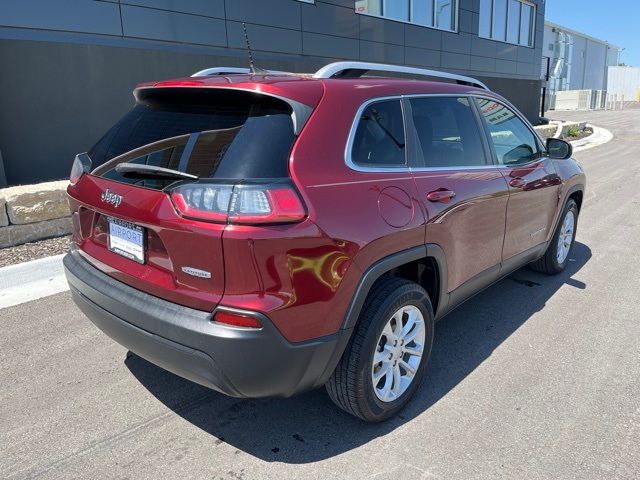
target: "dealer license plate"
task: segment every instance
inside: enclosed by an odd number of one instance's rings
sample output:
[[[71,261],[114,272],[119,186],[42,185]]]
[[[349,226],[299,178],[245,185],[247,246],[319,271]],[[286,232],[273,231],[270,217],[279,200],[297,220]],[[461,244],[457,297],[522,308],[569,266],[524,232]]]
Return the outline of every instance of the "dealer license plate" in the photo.
[[[108,246],[109,250],[139,263],[144,264],[145,260],[145,252],[144,231],[143,227],[114,218],[108,218],[109,233],[108,240]]]

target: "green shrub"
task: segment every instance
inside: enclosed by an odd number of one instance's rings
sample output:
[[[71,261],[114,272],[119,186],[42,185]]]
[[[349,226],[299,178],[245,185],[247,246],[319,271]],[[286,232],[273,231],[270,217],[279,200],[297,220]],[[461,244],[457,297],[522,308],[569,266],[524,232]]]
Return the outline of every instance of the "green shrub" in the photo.
[[[579,129],[574,127],[575,128],[570,128],[567,133],[568,136],[571,137],[576,137],[580,135],[580,131]]]

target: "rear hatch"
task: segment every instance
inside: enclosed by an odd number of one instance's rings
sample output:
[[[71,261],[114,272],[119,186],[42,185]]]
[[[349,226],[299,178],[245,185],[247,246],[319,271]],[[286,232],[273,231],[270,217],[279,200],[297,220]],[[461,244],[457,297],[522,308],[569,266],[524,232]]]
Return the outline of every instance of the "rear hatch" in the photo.
[[[299,220],[299,208],[294,212],[282,193],[293,189],[289,179],[288,160],[295,138],[293,108],[285,101],[259,93],[229,89],[182,88],[144,88],[136,92],[137,104],[87,153],[94,171],[83,175],[69,187],[74,223],[74,239],[85,259],[107,274],[133,287],[179,304],[209,311],[216,306],[224,292],[224,270],[222,235],[231,218],[258,224],[269,218],[282,222]],[[273,198],[291,211],[274,217]],[[229,212],[231,203],[237,204],[234,218]],[[262,187],[268,184],[276,187],[268,191]],[[272,197],[271,192],[281,192],[279,197]]]

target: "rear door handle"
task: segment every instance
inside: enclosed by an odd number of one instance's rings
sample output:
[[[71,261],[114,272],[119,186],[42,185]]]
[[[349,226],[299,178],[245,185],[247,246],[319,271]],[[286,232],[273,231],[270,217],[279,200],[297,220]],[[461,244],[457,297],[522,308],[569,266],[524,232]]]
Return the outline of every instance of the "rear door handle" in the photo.
[[[438,202],[447,203],[457,195],[454,191],[445,189],[441,187],[440,189],[427,193],[427,199],[432,202]]]

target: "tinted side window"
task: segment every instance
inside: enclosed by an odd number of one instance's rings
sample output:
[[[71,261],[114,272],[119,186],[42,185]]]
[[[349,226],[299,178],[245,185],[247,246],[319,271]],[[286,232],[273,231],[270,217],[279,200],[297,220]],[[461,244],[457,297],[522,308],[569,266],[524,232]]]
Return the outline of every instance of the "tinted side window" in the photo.
[[[527,163],[541,157],[541,151],[534,135],[521,119],[511,110],[505,106],[495,101],[487,99],[476,99],[491,136],[491,140],[497,156],[498,163],[504,165]]]
[[[388,100],[372,103],[363,111],[356,130],[351,153],[352,162],[357,165],[372,167],[406,167],[405,140],[402,110],[400,100]]]
[[[416,137],[416,167],[446,167],[469,166],[482,166],[486,163],[480,130],[468,98],[442,97],[426,97],[410,99],[413,123]]]

